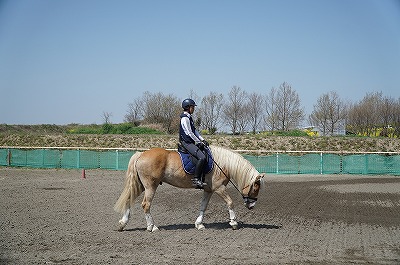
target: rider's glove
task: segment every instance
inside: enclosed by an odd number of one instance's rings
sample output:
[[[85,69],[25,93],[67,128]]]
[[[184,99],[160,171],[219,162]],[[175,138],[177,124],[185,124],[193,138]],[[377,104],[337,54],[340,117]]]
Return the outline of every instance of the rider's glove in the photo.
[[[199,142],[195,145],[202,151],[203,151],[205,147],[204,143],[203,142]]]

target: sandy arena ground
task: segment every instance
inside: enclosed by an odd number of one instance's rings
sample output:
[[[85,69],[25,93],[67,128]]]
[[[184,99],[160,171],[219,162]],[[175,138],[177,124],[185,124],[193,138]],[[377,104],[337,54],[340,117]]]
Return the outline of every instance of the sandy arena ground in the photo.
[[[81,170],[43,170],[0,168],[0,264],[224,264],[400,264],[400,177],[389,176],[297,175],[275,175],[267,176],[265,188],[260,195],[255,209],[250,211],[245,208],[237,191],[230,185],[229,191],[236,204],[236,211],[240,225],[239,230],[232,230],[228,224],[228,212],[223,201],[216,194],[212,198],[205,219],[206,230],[199,231],[194,228],[194,222],[198,214],[201,195],[200,190],[181,190],[166,184],[159,186],[152,209],[153,216],[160,231],[152,233],[145,231],[145,220],[139,202],[134,205],[131,221],[123,232],[116,232],[117,223],[121,216],[113,211],[113,206],[122,190],[125,172],[119,171],[93,170],[86,171],[86,179],[81,179]]]

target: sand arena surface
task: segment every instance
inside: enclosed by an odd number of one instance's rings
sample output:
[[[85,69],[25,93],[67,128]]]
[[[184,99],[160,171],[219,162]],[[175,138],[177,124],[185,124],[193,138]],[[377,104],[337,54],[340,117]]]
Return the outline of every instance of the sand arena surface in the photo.
[[[124,232],[117,232],[117,223],[121,216],[112,209],[123,187],[125,173],[121,171],[91,170],[86,171],[86,179],[81,179],[81,170],[38,170],[10,168],[0,168],[0,239],[0,264],[220,264],[374,264],[400,264],[400,177],[392,176],[271,175],[266,177],[265,189],[261,193],[255,209],[250,211],[245,208],[237,191],[230,184],[228,191],[234,200],[240,229],[233,231],[228,224],[228,212],[224,203],[216,194],[212,198],[204,220],[206,229],[200,232],[194,228],[194,222],[197,217],[202,191],[178,189],[166,184],[159,186],[152,209],[154,220],[160,231],[152,233],[146,231],[146,224],[140,204],[142,196],[132,209],[132,217]]]

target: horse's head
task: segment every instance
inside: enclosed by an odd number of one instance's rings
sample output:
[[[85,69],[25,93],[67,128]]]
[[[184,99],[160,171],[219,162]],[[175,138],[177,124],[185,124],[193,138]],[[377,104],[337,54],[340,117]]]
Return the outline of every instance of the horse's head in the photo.
[[[260,174],[262,175],[258,175],[253,183],[247,187],[246,186],[243,190],[243,197],[245,206],[249,209],[253,209],[257,201],[257,197],[260,189],[261,187],[261,180],[263,179],[264,175],[265,174]]]

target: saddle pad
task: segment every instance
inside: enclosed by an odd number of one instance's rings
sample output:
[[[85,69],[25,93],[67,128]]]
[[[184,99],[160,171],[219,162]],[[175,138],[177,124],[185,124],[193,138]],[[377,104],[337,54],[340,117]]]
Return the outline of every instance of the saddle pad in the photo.
[[[183,168],[186,173],[189,174],[193,175],[195,172],[196,165],[192,163],[190,156],[191,155],[187,153],[183,153],[178,151],[178,152],[180,156]],[[208,174],[213,168],[213,161],[211,152],[208,148],[207,150],[208,154],[208,163],[205,164],[204,169],[204,174]]]

